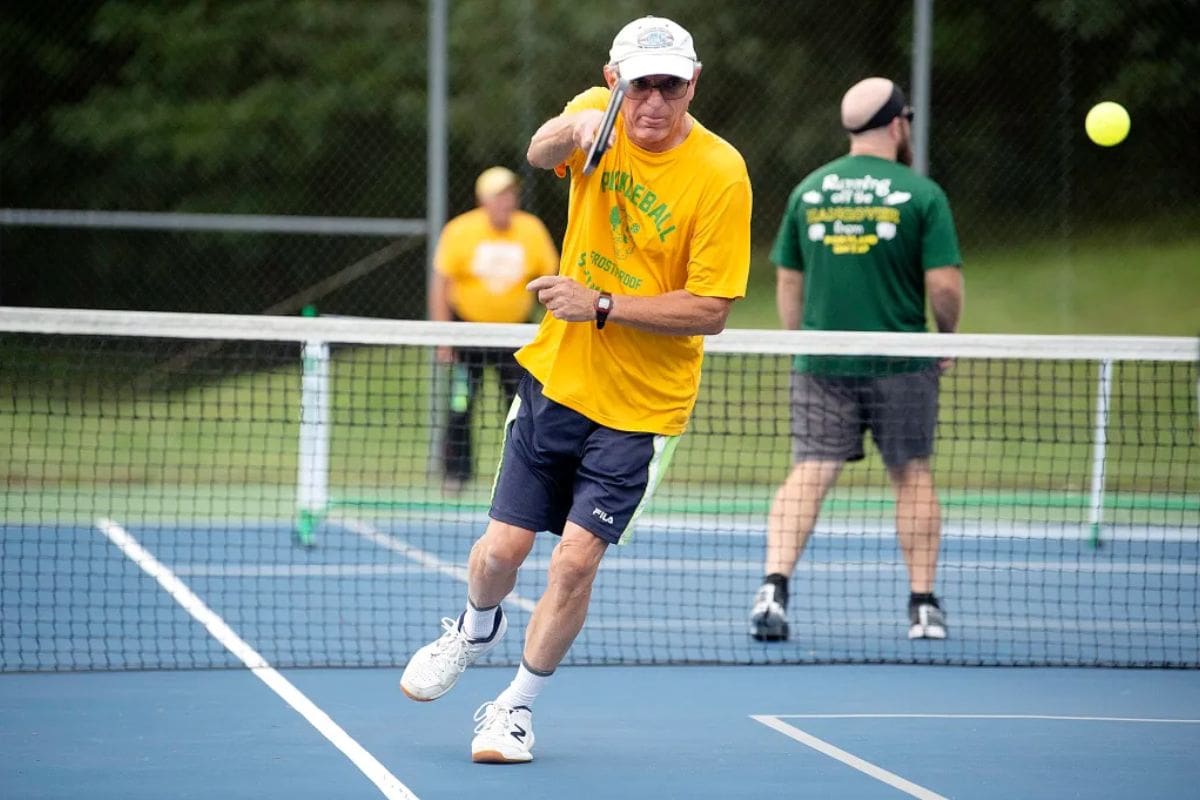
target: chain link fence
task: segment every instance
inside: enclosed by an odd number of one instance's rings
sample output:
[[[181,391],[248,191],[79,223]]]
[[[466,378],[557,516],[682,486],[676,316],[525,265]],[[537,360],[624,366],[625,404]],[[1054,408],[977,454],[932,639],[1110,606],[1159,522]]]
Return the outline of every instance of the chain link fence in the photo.
[[[427,215],[430,2],[251,0],[150,4],[110,0],[78,3],[70,16],[45,4],[17,3],[0,26],[2,168],[0,174],[0,304],[286,315],[314,303],[324,313],[403,318],[424,317],[428,238],[420,232]],[[1073,243],[1114,224],[1165,237],[1193,228],[1199,210],[1200,101],[1193,77],[1200,72],[1200,8],[1195,0],[1046,0],[1022,4],[933,3],[928,169],[952,199],[966,252],[1050,242],[1069,260]],[[805,173],[846,150],[837,122],[839,97],[856,79],[877,73],[911,86],[914,5],[893,0],[834,5],[812,2],[615,2],[583,6],[563,0],[449,0],[445,53],[448,72],[446,213],[470,209],[474,177],[491,164],[505,164],[524,175],[523,202],[559,236],[565,223],[567,192],[563,183],[524,164],[530,134],[577,92],[597,83],[612,37],[627,20],[650,11],[674,18],[692,31],[704,68],[692,112],[744,153],[754,186],[754,284],[765,292],[772,277],[767,253],[790,189]],[[12,209],[235,215],[267,227],[217,231],[167,223],[165,228],[30,221]],[[1131,137],[1118,148],[1098,148],[1085,139],[1082,122],[1088,107],[1105,98],[1121,101],[1134,117]],[[408,221],[413,234],[315,232],[329,219]],[[277,216],[315,218],[308,233],[268,230]]]

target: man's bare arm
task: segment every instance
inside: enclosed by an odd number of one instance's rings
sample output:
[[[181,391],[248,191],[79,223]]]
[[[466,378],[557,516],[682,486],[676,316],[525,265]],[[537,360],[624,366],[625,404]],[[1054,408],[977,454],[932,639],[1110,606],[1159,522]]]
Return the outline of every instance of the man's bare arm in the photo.
[[[733,300],[726,298],[698,296],[683,289],[654,296],[613,295],[613,308],[608,316],[608,324],[620,324],[651,332],[672,335],[709,335],[719,333],[724,329]],[[570,322],[590,322],[596,319],[595,302],[600,293],[570,278],[559,276],[544,276],[530,282],[527,288],[537,292],[538,299],[555,318]]]
[[[961,270],[956,266],[946,266],[925,270],[925,284],[930,306],[938,332],[947,333],[957,332],[961,316],[964,298],[964,284]]]
[[[777,267],[776,305],[782,327],[786,330],[799,330],[802,324],[803,296],[803,273],[799,270],[781,267]]]
[[[603,116],[603,111],[589,109],[582,111],[558,116],[547,121],[535,133],[531,139],[527,154],[527,160],[534,168],[551,169],[564,162],[576,148],[587,150]]]

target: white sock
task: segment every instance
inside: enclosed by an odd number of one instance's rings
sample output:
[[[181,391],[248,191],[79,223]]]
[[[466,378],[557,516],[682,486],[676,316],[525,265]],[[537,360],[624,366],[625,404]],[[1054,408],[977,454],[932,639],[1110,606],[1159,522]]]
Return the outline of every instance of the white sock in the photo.
[[[485,640],[491,637],[495,628],[499,612],[499,606],[495,606],[485,609],[478,609],[469,600],[462,619],[462,629],[469,639],[476,640]]]
[[[553,672],[544,672],[532,670],[523,660],[513,680],[507,688],[501,692],[494,702],[498,705],[510,708],[521,706],[531,707],[547,680]]]

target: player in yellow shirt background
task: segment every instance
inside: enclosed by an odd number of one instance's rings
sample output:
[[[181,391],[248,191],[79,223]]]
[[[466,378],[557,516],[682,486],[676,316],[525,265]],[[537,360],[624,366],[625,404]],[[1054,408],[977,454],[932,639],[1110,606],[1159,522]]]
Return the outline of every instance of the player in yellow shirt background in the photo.
[[[432,320],[515,323],[530,322],[535,307],[533,293],[525,287],[533,278],[558,272],[558,253],[544,224],[535,216],[519,209],[519,181],[516,174],[500,165],[481,172],[474,185],[478,207],[451,219],[443,229],[434,255],[434,278],[429,299],[429,315]],[[443,443],[444,489],[455,494],[472,478],[474,460],[470,423],[486,369],[494,368],[507,405],[513,401],[523,370],[510,351],[492,348],[439,348],[438,361],[451,366],[448,413]]]
[[[570,177],[569,209],[559,273],[529,283],[547,312],[533,341],[516,354],[526,371],[505,424],[505,442],[486,529],[470,553],[466,608],[457,619],[443,619],[444,634],[412,655],[400,686],[414,700],[433,700],[452,689],[462,671],[501,640],[509,622],[499,603],[509,594],[540,530],[558,535],[544,590],[528,622],[522,662],[511,685],[478,709],[471,757],[478,762],[527,762],[533,758],[532,703],[583,627],[596,574],[609,545],[627,542],[634,523],[660,481],[698,396],[704,336],[722,331],[733,302],[745,294],[750,258],[751,187],[742,155],[688,113],[702,71],[689,32],[671,20],[647,16],[627,24],[615,37],[603,75],[606,85],[580,93],[533,135],[527,154],[530,164]],[[583,174],[583,163],[618,77],[629,82],[610,146],[594,172]]]

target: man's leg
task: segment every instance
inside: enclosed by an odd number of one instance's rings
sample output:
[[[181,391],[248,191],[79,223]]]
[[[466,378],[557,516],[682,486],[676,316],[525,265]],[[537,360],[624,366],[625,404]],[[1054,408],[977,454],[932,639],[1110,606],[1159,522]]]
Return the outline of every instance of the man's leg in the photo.
[[[406,666],[400,682],[402,690],[413,700],[426,701],[436,699],[450,690],[467,667],[499,642],[507,628],[507,621],[499,605],[515,584],[518,570],[532,548],[535,532],[491,519],[484,534],[474,545],[469,558],[467,607],[457,620],[443,619],[443,636],[418,650]]]
[[[896,527],[900,545],[908,571],[911,592],[921,594],[933,593],[940,543],[941,521],[940,505],[931,474],[929,459],[913,459],[903,467],[888,468],[888,472],[896,497]]]
[[[776,492],[768,517],[766,561],[766,574],[791,575],[815,526],[823,500],[835,482],[843,466],[841,461],[803,461],[794,465],[788,477]]]
[[[813,530],[824,498],[837,479],[843,465],[841,461],[805,460],[795,464],[788,476],[776,492],[768,517],[764,582],[756,594],[751,614],[751,636],[758,641],[772,641],[787,640],[789,633],[786,611],[790,578]]]
[[[870,426],[887,468],[896,499],[896,531],[909,576],[910,592],[908,602],[909,638],[946,638],[945,615],[933,593],[940,544],[941,514],[930,466],[937,420],[939,371],[931,369],[922,372],[898,374],[875,379],[867,390],[870,395]]]
[[[927,458],[917,458],[900,467],[889,467],[888,472],[896,497],[896,526],[899,543],[908,570],[910,589],[909,611],[910,621],[909,638],[946,638],[945,617],[933,592],[940,546],[941,520],[940,506]]]
[[[567,522],[560,541],[552,554],[546,589],[535,607],[528,626],[522,663],[513,681],[494,701],[481,707],[476,714],[478,725],[472,744],[472,760],[481,763],[523,763],[532,760],[533,733],[531,706],[548,678],[560,663],[583,626],[587,613],[594,579],[607,546],[605,541],[572,522]]]
[[[532,548],[535,538],[534,532],[506,523],[491,519],[484,533],[473,546],[468,559],[468,604],[482,610],[495,608],[514,588],[519,568]]]
[[[824,497],[835,482],[845,461],[862,459],[862,425],[854,381],[794,373],[790,377],[790,414],[793,468],[776,493],[768,516],[764,582],[755,596],[751,614],[751,636],[760,642],[788,639],[786,611],[790,577],[815,525]]]
[[[527,665],[541,672],[551,673],[559,664],[583,626],[589,605],[593,583],[608,543],[572,522],[567,522],[561,540],[553,552],[548,573],[547,586],[532,615],[527,629],[524,660]]]
[[[534,518],[529,508],[545,505],[549,510],[538,518],[537,530],[563,531],[552,555],[546,587],[530,618],[521,666],[510,685],[476,712],[476,735],[472,743],[473,761],[519,763],[532,760],[532,704],[548,679],[564,657],[584,624],[595,577],[608,544],[626,540],[642,507],[668,464],[678,438],[614,430],[544,398],[535,380],[526,377],[519,390],[522,401],[513,428],[513,442],[521,440],[523,412],[543,422],[529,450],[514,447],[514,466],[523,459],[536,461],[526,474],[516,467],[500,471],[492,516],[520,521]],[[529,495],[554,483],[546,504]]]

